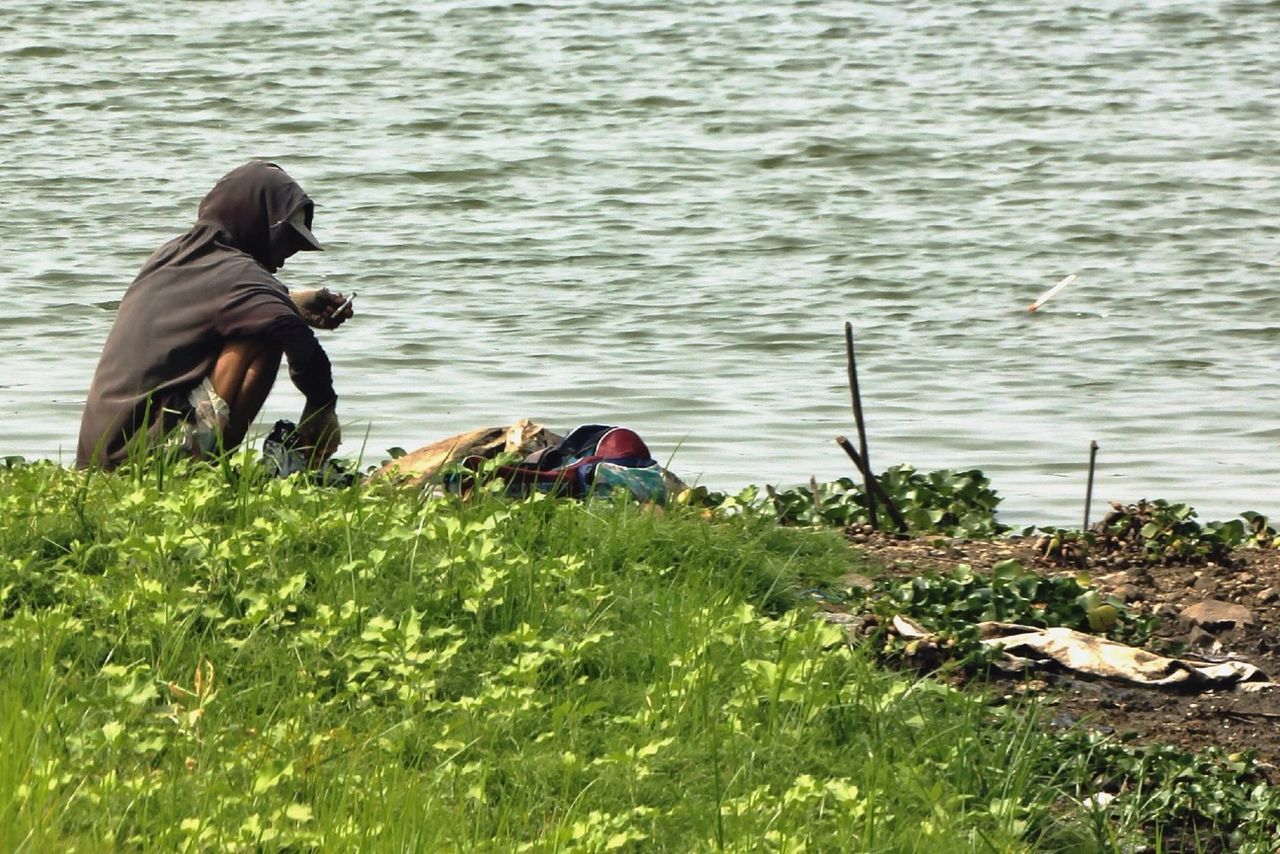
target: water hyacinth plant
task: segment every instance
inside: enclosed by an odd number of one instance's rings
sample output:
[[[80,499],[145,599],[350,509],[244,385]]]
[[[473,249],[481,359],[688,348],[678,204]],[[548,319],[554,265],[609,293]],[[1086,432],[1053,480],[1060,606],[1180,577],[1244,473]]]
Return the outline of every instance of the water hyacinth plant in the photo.
[[[1148,501],[1144,499],[1134,504],[1113,503],[1111,512],[1086,532],[1056,528],[1028,528],[1023,531],[1024,536],[1037,535],[1036,546],[1042,557],[1052,562],[1083,567],[1092,559],[1108,558],[1113,566],[1217,563],[1230,566],[1237,548],[1268,549],[1277,547],[1277,534],[1264,515],[1246,510],[1238,518],[1201,524],[1193,506],[1161,500]]]
[[[1155,619],[1134,613],[1115,597],[1104,596],[1090,586],[1087,577],[1051,577],[1027,569],[1015,560],[1007,560],[996,564],[989,575],[979,575],[964,563],[945,573],[924,573],[912,578],[882,578],[865,588],[855,587],[844,595],[850,606],[878,617],[877,629],[868,636],[876,649],[895,658],[916,652],[910,641],[897,637],[889,630],[893,616],[905,615],[937,635],[945,650],[944,658],[973,669],[988,664],[993,653],[979,642],[977,623],[990,620],[1040,628],[1061,626],[1139,645],[1149,638]]]
[[[977,470],[960,471],[944,470],[922,473],[908,465],[896,465],[885,470],[879,477],[880,484],[902,514],[910,533],[970,538],[989,538],[1005,533],[1009,528],[996,520],[996,513],[1000,500],[984,473]],[[722,513],[756,512],[774,515],[780,524],[843,527],[865,524],[870,521],[864,487],[848,477],[833,481],[784,490],[768,487],[763,490],[753,486],[731,496],[698,488],[683,496],[684,502],[712,508]],[[883,529],[891,529],[882,507],[879,521]]]

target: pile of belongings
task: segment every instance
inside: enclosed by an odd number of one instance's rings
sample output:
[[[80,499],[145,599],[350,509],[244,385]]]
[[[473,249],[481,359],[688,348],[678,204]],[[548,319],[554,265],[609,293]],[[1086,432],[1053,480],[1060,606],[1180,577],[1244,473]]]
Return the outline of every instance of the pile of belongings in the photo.
[[[588,424],[577,427],[562,437],[525,418],[510,426],[475,429],[430,444],[388,462],[369,475],[371,479],[385,478],[415,486],[464,491],[481,471],[486,469],[485,463],[503,457],[507,459],[487,468],[487,474],[502,479],[508,494],[519,495],[543,492],[580,498],[623,489],[638,500],[662,503],[686,489],[684,482],[654,460],[648,447],[635,431],[621,426]]]

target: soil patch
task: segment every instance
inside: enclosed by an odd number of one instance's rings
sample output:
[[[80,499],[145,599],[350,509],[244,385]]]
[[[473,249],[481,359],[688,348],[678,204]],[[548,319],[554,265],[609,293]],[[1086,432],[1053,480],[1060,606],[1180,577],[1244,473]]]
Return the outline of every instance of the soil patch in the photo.
[[[1237,549],[1221,564],[1149,566],[1110,557],[1083,568],[1100,590],[1124,600],[1131,609],[1157,617],[1155,635],[1145,647],[1174,656],[1186,650],[1237,656],[1261,668],[1273,681],[1280,681],[1280,549]],[[1011,693],[1043,686],[1049,724],[1056,726],[1080,725],[1105,732],[1130,733],[1140,742],[1173,744],[1192,751],[1214,744],[1231,752],[1253,750],[1272,776],[1280,780],[1280,687],[1252,693],[1233,691],[1188,693],[1045,672],[1035,674],[1033,682],[1008,683]],[[1044,559],[1033,538],[980,541],[936,539],[905,539],[863,529],[849,531],[849,538],[870,562],[883,566],[888,574],[912,577],[928,571],[945,572],[966,563],[976,572],[989,571],[993,565],[1011,558],[1044,575],[1077,575],[1081,570]]]

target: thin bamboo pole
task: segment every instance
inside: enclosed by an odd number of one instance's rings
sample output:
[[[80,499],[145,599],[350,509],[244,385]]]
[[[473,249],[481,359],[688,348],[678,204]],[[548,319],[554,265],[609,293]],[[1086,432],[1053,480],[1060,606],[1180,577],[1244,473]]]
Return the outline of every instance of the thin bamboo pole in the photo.
[[[1095,468],[1096,458],[1099,446],[1096,440],[1090,442],[1090,455],[1084,511],[1084,515],[1082,531],[1088,531],[1091,505],[1091,501],[1094,482]]]
[[[879,529],[876,510],[876,498],[873,488],[874,478],[870,465],[857,372],[851,323],[846,321],[844,329],[846,349],[848,377],[856,428],[858,433],[860,456],[863,462],[859,469],[863,471],[869,521],[873,528]]]

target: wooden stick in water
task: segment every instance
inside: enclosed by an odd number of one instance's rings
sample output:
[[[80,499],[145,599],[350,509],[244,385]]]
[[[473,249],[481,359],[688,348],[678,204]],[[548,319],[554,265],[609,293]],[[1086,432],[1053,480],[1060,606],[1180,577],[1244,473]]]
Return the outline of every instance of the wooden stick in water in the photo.
[[[834,440],[845,452],[853,462],[856,468],[863,473],[864,481],[869,484],[869,491],[873,490],[881,501],[900,532],[906,533],[908,529],[907,523],[892,500],[866,465],[865,461],[845,436],[839,436]]]
[[[1096,458],[1099,446],[1096,440],[1090,442],[1090,458],[1088,472],[1086,496],[1084,508],[1084,517],[1082,531],[1089,531],[1089,522],[1091,502],[1094,480]]]
[[[876,510],[876,498],[872,486],[874,478],[871,472],[857,373],[851,322],[845,321],[845,337],[848,375],[855,423],[858,434],[860,455],[863,462],[862,466],[869,521],[873,528],[879,529]]]
[[[1027,312],[1035,312],[1049,300],[1066,287],[1076,280],[1077,274],[1072,273],[1063,279],[1027,307]]]

